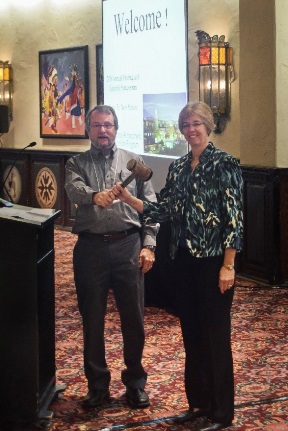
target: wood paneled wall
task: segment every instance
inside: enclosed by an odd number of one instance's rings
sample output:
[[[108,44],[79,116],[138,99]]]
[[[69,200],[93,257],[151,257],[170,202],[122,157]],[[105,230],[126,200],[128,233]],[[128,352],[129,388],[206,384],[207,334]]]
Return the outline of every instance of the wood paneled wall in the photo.
[[[244,248],[238,260],[238,270],[240,274],[261,280],[272,285],[283,285],[288,279],[288,168],[269,168],[249,166],[241,166],[244,182]],[[2,149],[0,153],[1,197],[7,198],[7,191],[13,194],[16,203],[36,207],[52,207],[61,211],[61,215],[56,224],[64,228],[70,228],[73,224],[76,209],[70,204],[64,189],[66,160],[76,153],[66,152],[36,151],[31,150],[22,153],[18,150]],[[15,168],[11,172],[3,189],[3,180],[15,162]]]

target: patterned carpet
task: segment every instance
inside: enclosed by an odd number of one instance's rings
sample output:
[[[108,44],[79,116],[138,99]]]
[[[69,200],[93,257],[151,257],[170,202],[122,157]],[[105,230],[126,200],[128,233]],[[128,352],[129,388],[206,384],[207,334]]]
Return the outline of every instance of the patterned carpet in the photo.
[[[184,351],[177,317],[165,310],[154,307],[145,307],[146,346],[144,353],[144,365],[149,374],[146,388],[150,396],[151,407],[141,410],[133,410],[127,404],[123,396],[124,390],[120,377],[120,372],[123,367],[120,325],[113,297],[110,297],[106,322],[107,360],[112,373],[111,392],[111,401],[101,408],[86,411],[81,408],[81,401],[87,390],[83,369],[81,323],[77,307],[73,281],[73,272],[71,264],[73,247],[76,237],[69,232],[55,230],[56,270],[56,338],[57,384],[66,384],[67,388],[51,403],[50,408],[54,413],[53,421],[45,427],[51,431],[113,431],[131,429],[135,431],[148,431],[152,430],[173,431],[192,430],[192,424],[187,423],[183,426],[173,424],[171,419],[186,409],[187,405],[183,385]],[[288,289],[262,287],[253,282],[238,278],[233,309],[233,346],[235,369],[236,410],[234,424],[226,430],[251,431],[288,431],[288,382],[287,378],[288,334]],[[25,431],[35,429],[31,424]]]

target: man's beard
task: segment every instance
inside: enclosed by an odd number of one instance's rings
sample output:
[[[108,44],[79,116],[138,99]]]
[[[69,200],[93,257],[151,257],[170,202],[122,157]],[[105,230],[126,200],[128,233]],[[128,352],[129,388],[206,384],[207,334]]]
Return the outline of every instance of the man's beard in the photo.
[[[108,144],[104,145],[102,145],[96,141],[97,142],[93,142],[91,141],[92,146],[98,150],[105,152],[110,151],[113,147],[115,143],[108,139]]]

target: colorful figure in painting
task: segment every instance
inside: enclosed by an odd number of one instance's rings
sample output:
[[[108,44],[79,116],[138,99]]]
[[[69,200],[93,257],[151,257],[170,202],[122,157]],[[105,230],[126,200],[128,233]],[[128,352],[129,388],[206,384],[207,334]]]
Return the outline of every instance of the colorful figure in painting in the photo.
[[[48,122],[49,126],[53,132],[57,133],[56,125],[57,121],[57,113],[58,111],[56,102],[58,95],[58,87],[57,89],[58,81],[58,74],[56,69],[54,65],[52,65],[49,71],[48,76],[49,94],[48,98],[49,102],[48,103],[49,107],[48,116]]]
[[[70,98],[70,112],[71,116],[72,128],[76,128],[75,122],[77,117],[80,126],[83,122],[81,116],[82,112],[80,100],[81,100],[81,92],[84,92],[84,88],[80,77],[77,71],[77,65],[74,64],[74,66],[70,68],[71,72],[72,82],[70,86],[57,100],[57,104],[61,103],[65,99],[69,96]]]

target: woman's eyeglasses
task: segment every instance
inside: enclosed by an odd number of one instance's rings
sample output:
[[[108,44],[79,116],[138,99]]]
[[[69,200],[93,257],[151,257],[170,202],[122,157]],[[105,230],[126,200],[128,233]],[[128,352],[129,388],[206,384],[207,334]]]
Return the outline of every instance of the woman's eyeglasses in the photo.
[[[188,129],[192,127],[196,128],[199,127],[205,123],[198,121],[196,121],[192,123],[183,123],[182,128],[182,129],[186,130],[184,129]]]

